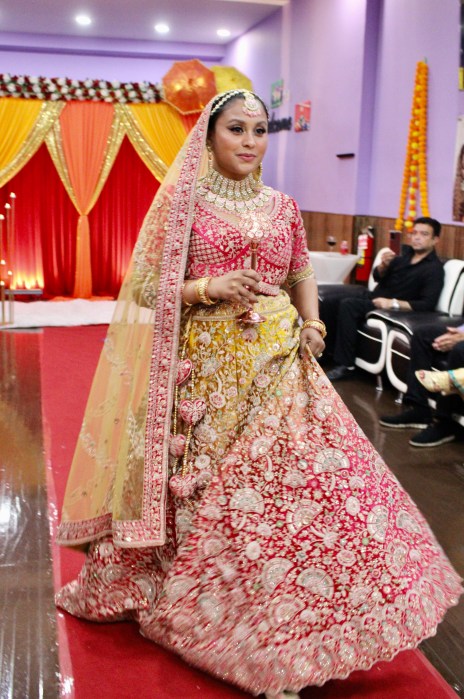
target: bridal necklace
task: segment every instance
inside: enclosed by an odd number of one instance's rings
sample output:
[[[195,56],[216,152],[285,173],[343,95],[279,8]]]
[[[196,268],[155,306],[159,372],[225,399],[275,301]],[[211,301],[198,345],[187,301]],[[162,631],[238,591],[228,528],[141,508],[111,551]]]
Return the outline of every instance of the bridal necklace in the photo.
[[[232,180],[225,177],[211,167],[206,176],[200,181],[199,185],[198,194],[207,202],[212,204],[218,208],[230,212],[240,214],[245,212],[263,208],[269,202],[272,192],[271,188],[263,185],[261,181],[257,181],[252,173],[242,180]]]

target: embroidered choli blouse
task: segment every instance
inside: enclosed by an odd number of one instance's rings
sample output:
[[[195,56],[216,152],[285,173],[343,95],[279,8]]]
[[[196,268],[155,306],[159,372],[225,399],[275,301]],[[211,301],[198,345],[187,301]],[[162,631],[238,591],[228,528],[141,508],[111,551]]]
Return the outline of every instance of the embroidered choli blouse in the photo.
[[[287,283],[290,287],[314,274],[310,262],[303,222],[296,202],[288,195],[275,191],[273,193],[274,204],[269,216],[271,225],[268,233],[260,240],[257,255],[257,271],[261,274],[260,293],[272,296],[277,295],[282,284]],[[194,220],[190,241],[186,277],[192,279],[208,276],[220,276],[234,270],[250,268],[251,261],[249,241],[237,225],[235,216],[228,215],[197,197]]]

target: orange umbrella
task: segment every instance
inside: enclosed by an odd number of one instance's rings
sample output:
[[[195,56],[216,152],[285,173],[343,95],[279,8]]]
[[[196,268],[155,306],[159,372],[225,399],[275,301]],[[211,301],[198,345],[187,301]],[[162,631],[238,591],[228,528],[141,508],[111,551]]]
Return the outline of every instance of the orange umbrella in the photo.
[[[209,69],[198,59],[175,62],[171,68],[162,79],[165,101],[172,105],[182,114],[189,114],[201,111],[213,96],[217,93],[214,73]]]

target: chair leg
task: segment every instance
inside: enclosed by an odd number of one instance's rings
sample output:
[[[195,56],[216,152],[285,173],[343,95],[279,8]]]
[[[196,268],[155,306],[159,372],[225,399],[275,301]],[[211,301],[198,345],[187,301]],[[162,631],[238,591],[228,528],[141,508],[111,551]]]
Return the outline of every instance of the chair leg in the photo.
[[[404,396],[403,392],[399,391],[396,400],[395,398],[395,403],[399,404],[400,406],[403,402],[403,398]]]
[[[381,374],[378,374],[376,377],[376,390],[380,392],[384,391],[383,390],[383,383]]]

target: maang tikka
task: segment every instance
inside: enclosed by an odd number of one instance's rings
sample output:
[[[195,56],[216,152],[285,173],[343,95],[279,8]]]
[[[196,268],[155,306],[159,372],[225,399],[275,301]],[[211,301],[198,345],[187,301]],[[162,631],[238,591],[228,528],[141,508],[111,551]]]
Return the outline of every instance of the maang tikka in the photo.
[[[243,111],[247,116],[252,117],[257,117],[262,114],[262,110],[260,102],[254,94],[248,91],[244,91],[243,95],[244,97],[244,102]]]

